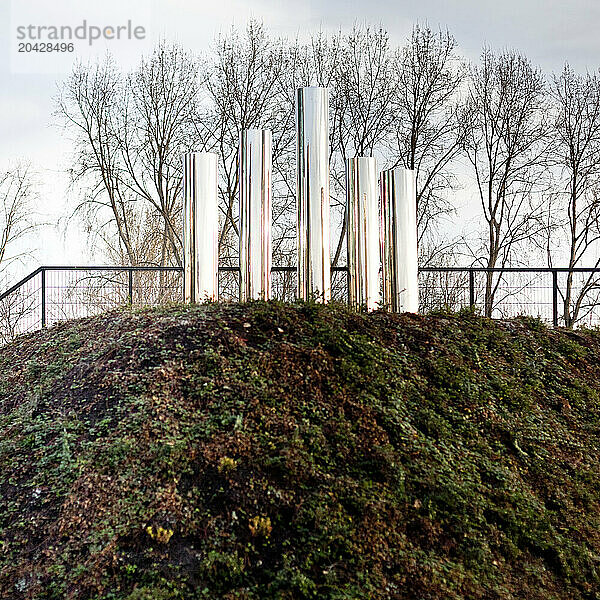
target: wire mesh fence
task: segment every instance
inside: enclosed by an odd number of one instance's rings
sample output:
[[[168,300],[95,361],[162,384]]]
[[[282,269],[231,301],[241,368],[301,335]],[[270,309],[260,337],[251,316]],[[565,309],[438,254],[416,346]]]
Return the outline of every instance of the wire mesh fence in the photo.
[[[523,315],[538,317],[550,324],[568,326],[595,326],[600,324],[600,269],[517,268],[499,269],[441,267],[437,268],[422,268],[419,273],[420,312],[426,313],[435,310],[457,311],[469,307],[494,318],[507,318]],[[6,343],[17,335],[65,320],[98,314],[119,306],[129,304],[135,307],[159,305],[183,300],[183,284],[182,269],[175,267],[92,267],[41,267],[0,295],[0,343]],[[275,266],[272,273],[272,296],[282,301],[293,301],[296,296],[297,274],[294,266]],[[240,269],[230,266],[219,270],[219,299],[226,301],[238,301]],[[343,302],[348,300],[348,272],[346,267],[332,267],[332,299]]]
[[[516,269],[507,270],[446,268],[421,269],[419,281],[420,305],[421,312],[444,309],[455,311],[469,307],[475,308],[484,314],[488,306],[488,316],[495,318],[508,318],[523,315],[538,317],[547,322],[554,322],[553,303],[553,272],[549,270],[538,270]]]
[[[469,307],[493,318],[507,318],[525,315],[539,318],[555,326],[580,326],[594,327],[600,325],[600,268],[513,268],[499,269],[442,267],[420,269],[419,280],[420,308],[421,312],[443,309],[455,311]]]
[[[37,329],[41,326],[42,304],[42,296],[41,292],[42,286],[42,272],[37,270],[18,284],[0,296],[0,343],[5,344],[19,334],[29,332]]]
[[[44,325],[50,325],[59,321],[98,314],[124,304],[130,304],[134,306],[154,305],[181,301],[182,274],[179,269],[143,269],[98,267],[100,268],[48,269],[43,270],[44,280]]]
[[[562,271],[557,273],[557,310],[559,323],[569,325],[575,325],[592,327],[600,324],[600,271],[594,270],[578,271]],[[570,287],[568,283],[570,277],[571,281]],[[566,293],[570,288],[570,294]]]

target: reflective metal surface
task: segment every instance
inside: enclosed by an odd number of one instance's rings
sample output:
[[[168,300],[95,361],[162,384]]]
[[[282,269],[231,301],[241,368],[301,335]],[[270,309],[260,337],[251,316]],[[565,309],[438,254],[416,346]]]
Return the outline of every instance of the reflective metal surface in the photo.
[[[271,132],[267,130],[250,129],[242,132],[240,139],[239,162],[240,202],[239,212],[240,254],[240,300],[259,299],[269,299],[271,294],[271,191],[272,185]]]
[[[351,306],[358,307],[366,306],[368,310],[376,309],[380,301],[379,276],[380,261],[378,200],[376,159],[371,157],[346,158],[346,205],[347,243],[349,278],[349,301]]]
[[[217,191],[217,155],[213,153],[193,152],[184,155],[183,159],[184,175],[183,179],[184,209],[184,298],[186,303],[218,299],[218,214]]]
[[[389,310],[397,312],[418,312],[418,276],[416,210],[416,180],[415,171],[399,168],[381,172],[380,182],[381,204],[381,238],[383,289],[383,305]]]
[[[312,87],[298,88],[296,110],[297,144],[298,271],[298,297],[305,300],[312,298],[318,301],[328,302],[331,297],[329,222],[329,179],[328,92],[326,88]]]

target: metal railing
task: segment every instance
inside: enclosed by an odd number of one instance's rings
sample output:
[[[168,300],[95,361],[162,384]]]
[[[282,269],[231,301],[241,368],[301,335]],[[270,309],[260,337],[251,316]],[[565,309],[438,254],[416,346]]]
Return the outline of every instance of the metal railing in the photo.
[[[430,267],[420,269],[420,310],[424,312],[441,308],[453,310],[469,307],[495,318],[507,318],[526,315],[540,318],[553,326],[600,326],[600,268],[577,267],[573,268],[522,267],[502,268],[467,267]]]
[[[534,316],[554,325],[600,325],[600,268],[517,268],[491,269],[471,267],[423,267],[419,271],[420,311],[425,312],[442,309],[457,310],[468,307],[484,312],[486,304],[491,317],[506,318],[521,315]],[[121,305],[143,306],[182,301],[182,269],[178,267],[72,266],[43,266],[34,271],[0,295],[0,342],[5,342],[17,335],[64,320],[97,314]],[[295,299],[296,283],[296,266],[273,266],[272,297],[286,301]],[[239,268],[235,266],[219,267],[219,298],[237,301],[239,285]],[[332,297],[339,301],[347,301],[347,267],[332,267]],[[495,293],[491,302],[486,291],[488,273]],[[571,299],[565,302],[567,278],[571,278]]]
[[[183,269],[178,267],[79,266],[41,266],[0,295],[0,343],[5,343],[19,334],[29,332],[64,320],[94,315],[122,305],[147,306],[183,301]],[[296,266],[274,266],[272,270],[273,278],[272,285],[274,298],[290,302],[295,298],[296,282]],[[238,296],[239,282],[239,267],[222,265],[219,269],[219,297],[223,300],[236,301]],[[334,300],[345,300],[347,267],[333,267],[332,272],[332,289]]]

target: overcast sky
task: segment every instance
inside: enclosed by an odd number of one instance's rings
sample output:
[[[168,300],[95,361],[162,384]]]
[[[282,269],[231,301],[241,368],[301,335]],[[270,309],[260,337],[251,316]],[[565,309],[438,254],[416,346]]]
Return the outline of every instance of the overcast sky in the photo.
[[[69,143],[51,115],[57,83],[67,74],[73,59],[103,55],[108,47],[124,67],[132,66],[161,37],[182,42],[187,48],[200,51],[208,48],[216,34],[233,26],[243,26],[250,17],[262,20],[272,32],[302,37],[316,30],[348,29],[356,22],[385,26],[394,42],[403,42],[415,22],[425,22],[434,27],[447,27],[456,38],[463,53],[470,59],[476,59],[483,45],[520,50],[548,72],[560,70],[566,60],[578,70],[594,70],[600,66],[600,0],[312,0],[308,2],[262,0],[0,0],[0,169],[4,170],[10,162],[19,159],[30,160],[38,174],[41,194],[40,212],[51,222],[66,211],[68,197],[67,180],[64,171],[68,163]],[[116,26],[131,20],[134,25],[143,26],[147,33],[145,40],[97,42],[91,48],[79,41],[73,54],[45,57],[17,52],[17,25],[78,25],[84,20],[103,26]],[[66,241],[49,227],[38,237],[37,252],[25,269],[42,264],[64,264],[87,263],[91,260],[81,235],[72,226]]]

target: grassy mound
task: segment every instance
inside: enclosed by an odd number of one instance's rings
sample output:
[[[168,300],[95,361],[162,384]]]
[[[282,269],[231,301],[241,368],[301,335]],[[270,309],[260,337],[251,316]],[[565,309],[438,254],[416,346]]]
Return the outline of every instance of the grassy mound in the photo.
[[[212,599],[388,599],[592,599],[600,595],[600,334],[549,330],[535,320],[494,322],[468,314],[426,316],[352,313],[336,305],[253,303],[121,311],[60,325],[17,340],[0,350],[0,598]]]

